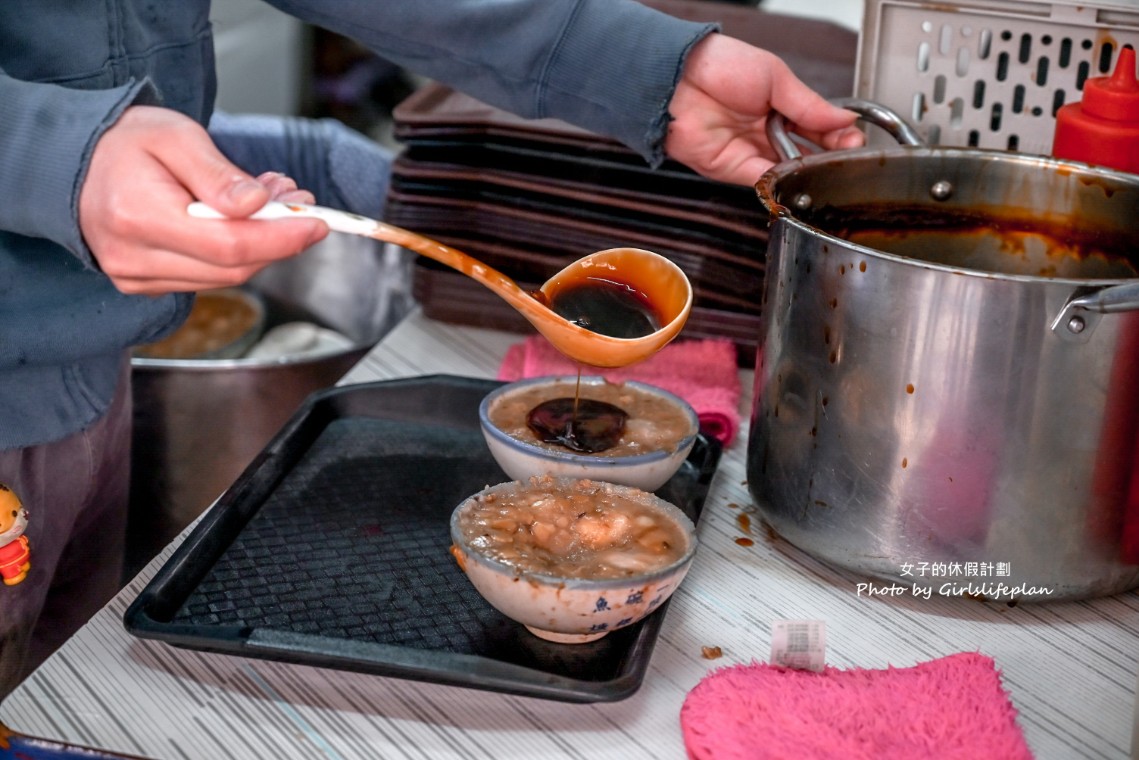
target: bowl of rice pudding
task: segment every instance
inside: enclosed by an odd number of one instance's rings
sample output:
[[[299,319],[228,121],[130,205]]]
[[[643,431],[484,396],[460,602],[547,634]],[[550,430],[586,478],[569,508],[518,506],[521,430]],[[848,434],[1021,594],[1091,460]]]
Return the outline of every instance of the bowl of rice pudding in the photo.
[[[471,583],[492,606],[542,639],[566,644],[591,642],[615,630],[634,624],[658,608],[676,590],[689,570],[697,545],[695,525],[678,507],[648,492],[631,487],[585,479],[545,475],[491,486],[466,499],[453,513],[450,522],[451,552]]]
[[[570,376],[537,377],[508,383],[489,393],[480,404],[479,415],[482,431],[493,457],[511,479],[523,481],[534,475],[547,474],[600,480],[654,491],[668,481],[688,457],[700,430],[697,414],[685,400],[658,387],[636,381],[610,382],[601,376]]]

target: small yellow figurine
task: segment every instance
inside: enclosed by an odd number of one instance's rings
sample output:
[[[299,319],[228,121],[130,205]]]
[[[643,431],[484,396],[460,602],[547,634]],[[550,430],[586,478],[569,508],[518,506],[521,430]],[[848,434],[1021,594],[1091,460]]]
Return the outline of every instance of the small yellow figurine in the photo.
[[[5,585],[16,585],[24,580],[30,568],[30,550],[28,538],[23,535],[27,525],[28,514],[18,496],[6,485],[0,483],[0,575]]]

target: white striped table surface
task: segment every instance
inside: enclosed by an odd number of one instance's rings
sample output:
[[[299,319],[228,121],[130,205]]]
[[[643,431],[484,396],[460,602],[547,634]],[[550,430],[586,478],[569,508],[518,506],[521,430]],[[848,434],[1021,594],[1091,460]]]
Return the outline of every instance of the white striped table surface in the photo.
[[[904,667],[959,652],[980,652],[995,659],[1029,744],[1037,758],[1125,758],[1130,755],[1139,653],[1139,593],[1072,603],[991,605],[951,598],[871,599],[855,594],[860,577],[833,569],[782,542],[740,546],[739,510],[750,508],[745,475],[746,426],[723,456],[699,524],[701,547],[692,570],[670,605],[641,688],[628,699],[612,703],[574,704],[429,683],[193,651],[132,637],[123,629],[123,612],[178,544],[174,542],[0,706],[0,720],[18,732],[149,758],[615,758],[685,758],[678,713],[688,692],[711,670],[768,659],[773,620],[825,620],[828,664],[844,668]],[[523,337],[496,331],[440,324],[414,311],[344,377],[343,384],[437,373],[493,378],[506,349]],[[741,415],[746,424],[752,373],[743,370]],[[705,659],[704,647],[720,647],[722,658]]]

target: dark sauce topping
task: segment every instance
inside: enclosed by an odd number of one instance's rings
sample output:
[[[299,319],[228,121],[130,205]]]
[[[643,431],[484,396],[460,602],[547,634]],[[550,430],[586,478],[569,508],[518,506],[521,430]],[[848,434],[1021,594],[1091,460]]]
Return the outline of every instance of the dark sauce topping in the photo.
[[[617,406],[593,399],[563,397],[549,400],[534,407],[528,415],[527,423],[532,432],[545,443],[559,444],[575,452],[592,454],[604,451],[616,445],[623,435],[628,414]]]
[[[611,337],[629,339],[643,337],[660,329],[660,320],[650,301],[643,293],[624,283],[611,280],[589,278],[558,291],[550,300],[549,307],[559,315],[590,331]]]

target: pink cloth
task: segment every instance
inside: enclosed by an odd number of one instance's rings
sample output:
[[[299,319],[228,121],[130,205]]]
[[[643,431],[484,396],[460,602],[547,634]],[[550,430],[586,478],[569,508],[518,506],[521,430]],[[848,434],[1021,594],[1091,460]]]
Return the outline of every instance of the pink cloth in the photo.
[[[740,424],[739,411],[740,387],[735,346],[730,341],[717,339],[676,341],[643,362],[625,368],[611,369],[583,367],[583,375],[600,375],[613,382],[633,380],[650,384],[668,391],[686,400],[697,413],[703,433],[719,439],[726,447],[734,439]],[[510,347],[499,369],[498,379],[508,381],[547,375],[575,375],[581,366],[558,352],[544,337],[534,335]]]
[[[1004,760],[1031,760],[1032,755],[1016,722],[1016,710],[1011,704],[992,659],[977,653],[959,653],[911,667],[880,670],[827,668],[823,673],[787,669],[763,664],[728,667],[707,675],[688,695],[679,715],[686,748],[691,760],[762,760],[766,758],[795,758],[799,760],[933,760],[997,758]]]

